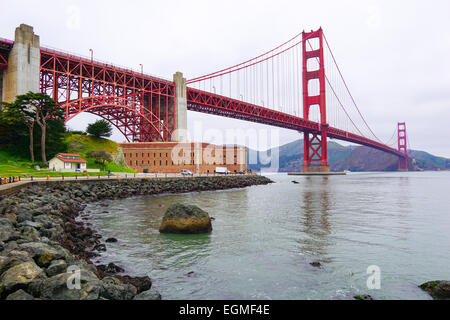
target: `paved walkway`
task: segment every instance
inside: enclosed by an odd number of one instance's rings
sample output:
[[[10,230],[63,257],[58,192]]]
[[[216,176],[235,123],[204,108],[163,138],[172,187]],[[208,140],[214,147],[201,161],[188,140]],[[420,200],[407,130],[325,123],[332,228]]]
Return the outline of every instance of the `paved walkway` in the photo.
[[[188,177],[180,174],[148,173],[112,173],[110,177],[106,176],[87,176],[65,177],[43,177],[23,178],[22,177],[20,181],[11,183],[4,184],[0,184],[0,195],[10,194],[16,190],[21,188],[30,183],[35,182],[43,182],[48,181],[52,182],[65,181],[76,181],[107,180],[130,179],[139,179],[146,178],[150,179],[159,178],[177,178]],[[194,174],[194,177],[204,176],[202,177],[211,176],[215,175],[202,175]]]

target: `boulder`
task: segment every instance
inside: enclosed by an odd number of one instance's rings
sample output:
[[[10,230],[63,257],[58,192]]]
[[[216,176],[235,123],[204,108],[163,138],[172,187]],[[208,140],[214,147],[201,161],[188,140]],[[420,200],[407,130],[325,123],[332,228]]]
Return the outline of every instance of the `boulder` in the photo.
[[[5,218],[9,220],[14,223],[18,222],[17,221],[17,217],[16,214],[12,213],[8,213],[4,215],[4,219]]]
[[[446,299],[450,298],[450,281],[440,280],[438,281],[433,281],[427,282],[419,286],[421,289],[429,293],[433,298],[440,299]]]
[[[115,243],[119,241],[117,239],[112,237],[112,238],[105,239],[107,240],[104,242],[111,243]]]
[[[113,263],[109,263],[108,265],[98,265],[97,268],[104,272],[106,274],[113,274],[120,273],[125,271],[124,269],[118,266]]]
[[[28,220],[23,222],[22,222],[18,224],[20,228],[21,227],[31,227],[36,229],[40,229],[42,228],[42,224],[37,222],[29,221]]]
[[[14,250],[18,249],[18,245],[16,241],[10,241],[4,244],[4,246],[3,255],[6,251],[6,253],[11,251]]]
[[[13,223],[11,220],[4,218],[0,218],[0,241],[8,241],[15,233],[15,231]]]
[[[108,249],[106,249],[106,245],[104,244],[98,244],[96,245],[95,245],[93,249],[99,252],[104,252]]]
[[[7,257],[0,257],[0,275],[2,274],[9,269],[24,262],[34,261],[29,257],[29,256],[27,252],[13,250],[9,252]]]
[[[45,274],[43,270],[36,265],[33,261],[28,261],[16,265],[10,268],[3,273],[0,278],[0,295],[9,294],[7,293],[13,292],[19,289],[24,289],[35,279],[45,278]]]
[[[100,296],[106,299],[111,300],[131,300],[137,293],[137,289],[133,285],[126,283],[122,283],[116,278],[110,277],[106,277],[102,279],[102,288],[100,292]]]
[[[22,222],[31,221],[33,219],[33,215],[29,212],[25,211],[17,214],[17,222],[22,223]]]
[[[133,300],[161,300],[161,296],[159,292],[156,289],[152,288],[152,289],[142,292],[134,297]]]
[[[11,294],[6,297],[6,300],[34,300],[34,297],[23,290],[21,289],[18,290]]]
[[[8,252],[7,256],[9,257],[13,257],[21,259],[24,262],[31,260],[30,254],[26,251],[16,250],[19,248],[12,250]]]
[[[367,295],[357,295],[353,297],[356,300],[374,300],[372,296],[371,298],[371,296],[366,294]]]
[[[44,267],[48,266],[52,260],[64,258],[66,254],[62,248],[51,246],[48,244],[40,242],[31,242],[25,243],[20,245],[19,248],[24,251],[27,251],[30,255],[36,262],[39,266]]]
[[[207,213],[198,207],[193,205],[172,204],[167,210],[163,218],[159,231],[162,233],[191,234],[208,233],[212,231],[211,219]]]
[[[40,298],[47,300],[97,300],[102,289],[102,282],[98,279],[94,273],[82,269],[79,274],[80,276],[80,288],[69,288],[68,283],[74,283],[73,280],[76,274],[68,273],[62,273],[49,278],[43,281],[40,285]]]
[[[127,275],[121,276],[118,275],[114,277],[118,279],[123,283],[128,283],[132,285],[137,288],[137,292],[138,294],[142,292],[146,291],[150,289],[152,284],[151,280],[148,276],[136,277],[132,277]]]
[[[53,276],[67,271],[67,263],[63,260],[53,260],[50,264],[46,271],[47,276],[51,277]]]
[[[48,229],[52,228],[55,225],[62,225],[63,223],[62,219],[58,218],[59,217],[45,215],[41,215],[41,216],[34,217],[34,221],[41,224],[43,228]]]
[[[33,241],[35,242],[40,240],[40,234],[36,229],[32,227],[27,226],[22,228],[22,232],[21,233],[22,239],[24,239],[28,241]]]

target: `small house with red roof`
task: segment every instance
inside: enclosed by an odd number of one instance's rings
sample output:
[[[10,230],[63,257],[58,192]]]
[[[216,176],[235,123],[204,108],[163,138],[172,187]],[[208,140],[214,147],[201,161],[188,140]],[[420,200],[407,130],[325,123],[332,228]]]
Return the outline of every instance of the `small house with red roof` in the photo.
[[[58,153],[56,156],[49,161],[49,169],[55,171],[72,172],[79,171],[83,171],[87,170],[87,161],[81,158],[81,156],[77,154],[62,153]]]

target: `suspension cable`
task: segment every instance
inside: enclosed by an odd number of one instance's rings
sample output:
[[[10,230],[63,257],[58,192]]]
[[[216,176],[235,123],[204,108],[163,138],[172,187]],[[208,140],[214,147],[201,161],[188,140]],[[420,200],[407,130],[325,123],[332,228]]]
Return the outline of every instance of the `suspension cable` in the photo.
[[[361,117],[367,127],[372,134],[378,141],[382,143],[382,142],[375,134],[370,127],[361,113],[352,95],[344,78],[335,58],[324,33],[323,32],[323,36],[326,44],[333,60],[340,76],[349,95],[357,111]]]

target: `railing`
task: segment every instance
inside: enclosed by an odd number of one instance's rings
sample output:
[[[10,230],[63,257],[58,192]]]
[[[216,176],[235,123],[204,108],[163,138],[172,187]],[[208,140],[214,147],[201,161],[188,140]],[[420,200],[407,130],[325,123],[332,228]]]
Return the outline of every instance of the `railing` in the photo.
[[[8,39],[2,38],[0,36],[0,42],[9,44],[13,45],[14,43],[14,41]]]
[[[86,63],[93,63],[100,66],[113,69],[119,71],[134,74],[132,75],[155,79],[166,82],[173,82],[172,80],[163,77],[141,72],[136,69],[134,69],[116,64],[110,62],[97,59],[92,59],[84,55],[79,54],[51,47],[46,45],[39,48],[45,52],[61,55],[71,59],[76,60],[82,61]]]
[[[96,59],[92,59],[84,55],[67,51],[60,49],[55,48],[47,45],[39,47],[40,49],[46,52],[62,55],[69,58],[83,61],[87,63],[93,63],[109,68],[114,69],[118,71],[130,73],[137,76],[141,76],[149,78],[155,79],[166,82],[173,82],[171,79],[147,73],[144,73],[136,69],[131,68],[112,63],[107,61]],[[14,41],[4,38],[0,37],[0,43],[4,43],[12,45],[14,44]]]
[[[137,179],[174,178],[186,178],[201,177],[224,176],[231,176],[254,175],[254,173],[250,173],[240,174],[236,173],[224,174],[213,173],[207,174],[194,174],[191,176],[187,176],[180,173],[166,173],[161,172],[157,173],[122,173],[107,175],[86,175],[64,176],[63,174],[60,176],[49,176],[51,175],[37,177],[33,176],[26,177],[26,178],[18,176],[19,177],[14,177],[0,178],[0,185],[7,185],[16,183],[20,182],[57,181],[72,181],[95,180],[104,180]]]

